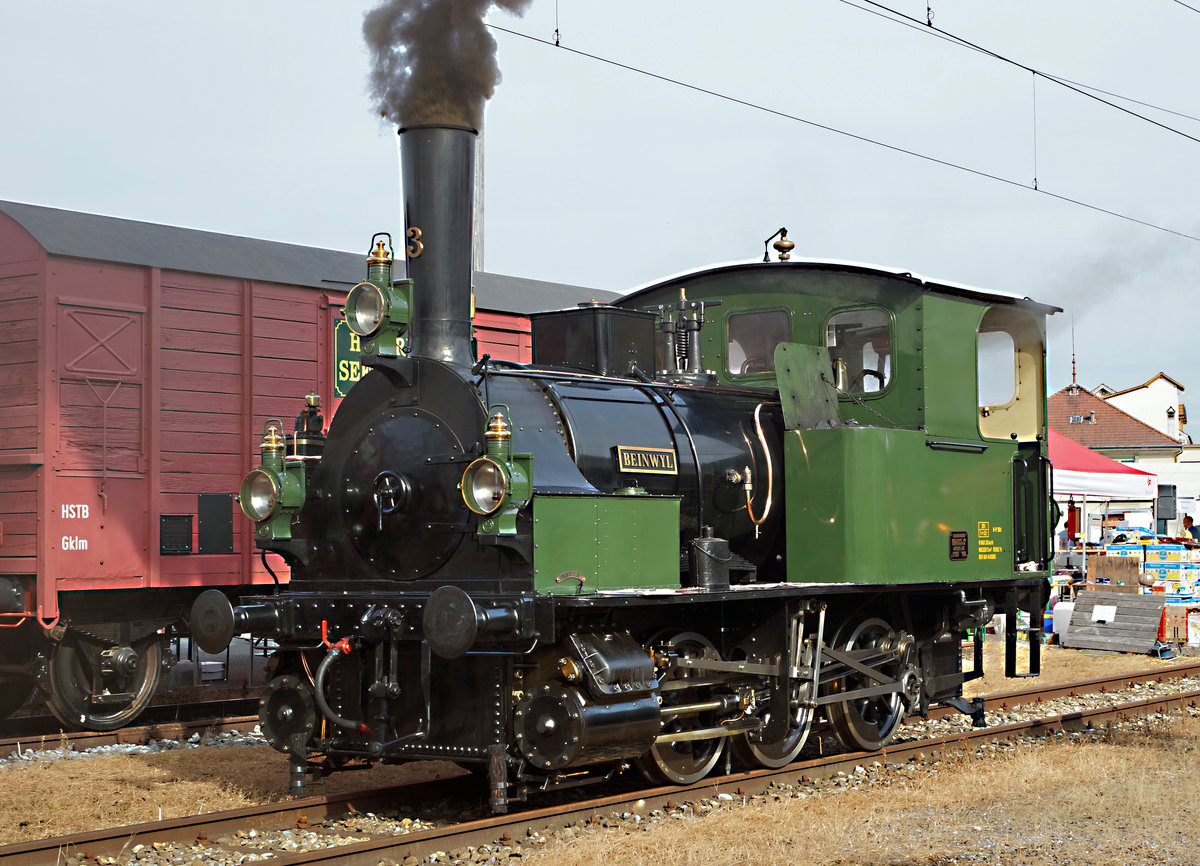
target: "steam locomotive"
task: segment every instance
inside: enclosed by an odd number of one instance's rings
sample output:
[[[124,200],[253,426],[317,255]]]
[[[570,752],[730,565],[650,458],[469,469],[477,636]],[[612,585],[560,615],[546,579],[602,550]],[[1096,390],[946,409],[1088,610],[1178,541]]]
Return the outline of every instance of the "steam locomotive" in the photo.
[[[893,737],[906,713],[949,702],[982,722],[981,705],[962,699],[962,684],[982,671],[981,626],[1006,611],[1006,674],[1018,676],[1018,611],[1041,612],[1047,591],[1051,505],[1046,445],[1045,322],[1055,307],[858,265],[792,261],[785,229],[770,237],[779,260],[719,267],[671,278],[617,301],[533,315],[534,364],[497,363],[472,351],[469,241],[475,132],[462,127],[402,128],[408,279],[394,279],[390,244],[374,238],[365,279],[346,298],[345,319],[362,340],[364,375],[344,401],[323,439],[315,432],[289,454],[277,420],[265,425],[261,465],[246,475],[239,496],[260,548],[286,557],[293,571],[286,590],[233,604],[215,589],[197,599],[189,624],[204,650],[221,651],[234,633],[252,631],[278,641],[260,714],[267,739],[290,759],[292,784],[353,764],[446,758],[487,771],[491,805],[498,812],[529,792],[607,778],[633,764],[653,781],[688,784],[727,762],[777,768],[795,759],[820,715],[849,750],[879,750]],[[1040,615],[1030,617],[1028,676],[1039,671]],[[971,629],[976,633],[974,670],[964,671],[961,646]]]

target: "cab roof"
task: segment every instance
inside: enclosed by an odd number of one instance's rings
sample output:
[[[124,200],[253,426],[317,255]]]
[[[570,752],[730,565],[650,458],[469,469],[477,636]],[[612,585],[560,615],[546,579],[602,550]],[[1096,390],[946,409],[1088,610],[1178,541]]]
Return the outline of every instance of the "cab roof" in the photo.
[[[1062,308],[1036,301],[1031,298],[984,290],[955,283],[931,280],[913,272],[848,261],[803,258],[782,262],[748,262],[723,264],[696,271],[684,272],[642,287],[613,302],[623,306],[659,289],[692,279],[723,274],[753,273],[765,268],[850,273],[872,276],[884,276],[901,279],[921,287],[925,292],[991,303],[1009,304],[1046,315],[1063,312]]]

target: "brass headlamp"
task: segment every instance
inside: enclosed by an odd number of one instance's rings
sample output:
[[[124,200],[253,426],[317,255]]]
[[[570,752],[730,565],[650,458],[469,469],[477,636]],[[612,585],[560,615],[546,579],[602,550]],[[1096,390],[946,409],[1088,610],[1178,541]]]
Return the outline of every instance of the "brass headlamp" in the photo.
[[[509,423],[507,406],[494,406],[485,434],[486,454],[472,462],[464,472],[460,485],[465,504],[474,513],[488,519],[481,522],[479,530],[481,534],[516,534],[516,513],[532,498],[532,454],[513,454],[511,450],[511,428]]]
[[[395,356],[400,354],[402,341],[407,331],[411,316],[412,280],[393,281],[392,276],[392,255],[390,249],[390,235],[379,233],[372,238],[373,248],[367,259],[368,279],[354,286],[348,294],[343,312],[349,329],[363,340],[362,351],[367,354]],[[388,243],[376,239],[382,236],[388,237]]]
[[[259,539],[291,539],[291,520],[303,505],[305,494],[304,461],[285,459],[285,441],[281,432],[283,423],[277,419],[270,419],[265,424],[261,443],[262,463],[243,477],[237,499],[243,513],[257,524],[255,537]]]

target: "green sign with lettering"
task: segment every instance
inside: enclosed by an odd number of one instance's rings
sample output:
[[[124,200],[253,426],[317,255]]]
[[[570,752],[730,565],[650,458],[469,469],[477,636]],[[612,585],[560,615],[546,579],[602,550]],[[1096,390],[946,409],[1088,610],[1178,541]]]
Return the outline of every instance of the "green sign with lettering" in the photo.
[[[361,349],[361,338],[350,330],[345,320],[338,320],[335,325],[335,371],[334,394],[338,397],[345,397],[353,385],[361,378],[362,370],[360,361]]]

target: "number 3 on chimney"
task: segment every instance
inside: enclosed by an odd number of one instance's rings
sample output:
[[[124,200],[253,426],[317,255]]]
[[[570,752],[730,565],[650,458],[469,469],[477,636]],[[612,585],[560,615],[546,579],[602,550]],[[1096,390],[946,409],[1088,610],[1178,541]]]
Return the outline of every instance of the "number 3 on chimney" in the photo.
[[[406,254],[410,259],[414,259],[420,256],[423,251],[423,244],[420,239],[422,235],[421,229],[417,227],[411,227],[406,230],[406,235],[410,240],[406,247]]]

